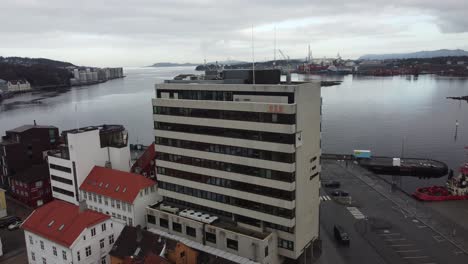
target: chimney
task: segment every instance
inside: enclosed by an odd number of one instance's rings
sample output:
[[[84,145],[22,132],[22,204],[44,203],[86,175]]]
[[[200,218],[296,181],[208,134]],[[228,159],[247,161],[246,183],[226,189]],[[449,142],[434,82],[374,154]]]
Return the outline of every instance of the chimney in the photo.
[[[80,200],[79,203],[79,213],[83,213],[87,208],[86,200]]]
[[[34,126],[38,125],[36,124],[36,120],[34,120]]]

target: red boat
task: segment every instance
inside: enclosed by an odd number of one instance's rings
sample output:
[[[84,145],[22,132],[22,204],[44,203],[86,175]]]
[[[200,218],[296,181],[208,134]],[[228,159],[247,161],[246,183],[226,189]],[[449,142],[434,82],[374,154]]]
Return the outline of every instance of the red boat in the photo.
[[[412,195],[419,200],[426,201],[437,201],[460,200],[468,200],[468,161],[460,169],[460,173],[458,176],[454,177],[448,179],[445,187],[443,186],[435,186],[419,188]]]

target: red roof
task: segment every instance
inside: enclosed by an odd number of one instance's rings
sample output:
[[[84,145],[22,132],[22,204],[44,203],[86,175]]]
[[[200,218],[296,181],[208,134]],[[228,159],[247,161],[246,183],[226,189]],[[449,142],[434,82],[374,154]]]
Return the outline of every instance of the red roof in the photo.
[[[95,193],[132,204],[135,199],[141,190],[150,186],[154,186],[156,182],[141,175],[107,168],[95,166],[91,171],[80,187],[80,190],[83,190],[87,192]]]
[[[59,200],[55,200],[35,210],[26,220],[22,225],[22,228],[33,233],[65,246],[69,248],[86,228],[96,225],[110,218],[108,215],[90,210],[87,209],[80,213],[79,211],[79,207],[73,204]]]

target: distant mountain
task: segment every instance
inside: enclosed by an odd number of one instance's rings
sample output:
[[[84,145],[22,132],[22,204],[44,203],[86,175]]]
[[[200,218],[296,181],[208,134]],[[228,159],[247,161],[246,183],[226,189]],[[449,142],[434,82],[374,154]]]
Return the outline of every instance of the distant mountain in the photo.
[[[16,57],[1,57],[0,55],[0,63],[5,63],[13,65],[29,66],[36,65],[44,65],[54,67],[63,68],[76,66],[71,63],[67,62],[52,60],[44,58],[38,58]]]
[[[147,67],[172,67],[189,66],[196,66],[199,64],[189,63],[177,63],[165,62],[161,62],[159,63],[155,63],[152,65]]]
[[[420,59],[424,58],[447,57],[453,57],[468,56],[468,52],[460,49],[452,50],[444,49],[439,50],[431,51],[422,51],[411,53],[389,54],[372,54],[364,55],[359,58],[361,60],[376,60],[397,59],[404,59],[415,58]]]

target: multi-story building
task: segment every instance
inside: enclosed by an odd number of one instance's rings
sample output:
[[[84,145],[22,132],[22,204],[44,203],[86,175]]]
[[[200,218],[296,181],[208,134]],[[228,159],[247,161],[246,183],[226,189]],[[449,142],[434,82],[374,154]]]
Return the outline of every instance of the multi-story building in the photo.
[[[10,80],[12,81],[8,81],[7,85],[9,93],[10,92],[16,92],[27,91],[31,90],[31,86],[29,82],[26,80]]]
[[[19,173],[23,170],[29,168],[33,165],[45,164],[47,163],[44,159],[44,151],[54,149],[57,147],[59,139],[59,131],[57,127],[51,126],[42,126],[34,124],[35,125],[24,125],[11,130],[6,131],[6,135],[2,137],[2,141],[0,143],[0,166],[1,184],[4,186],[10,186],[10,181]],[[36,177],[34,175],[28,174],[32,177]]]
[[[128,145],[127,138],[128,134],[124,127],[120,125],[102,125],[100,126],[93,126],[65,131],[62,132],[62,137],[65,142],[58,151],[50,152],[48,158],[53,197],[59,199],[73,203],[78,205],[79,197],[79,188],[94,166],[102,166],[128,172],[130,169],[130,151]]]
[[[31,167],[21,171],[11,180],[11,184],[10,188],[12,197],[24,203],[33,208],[39,207],[48,202],[52,200],[51,186],[50,184],[49,171],[48,167],[46,163],[39,165],[34,165]]]
[[[182,237],[235,254],[260,263],[280,263],[285,260],[297,260],[304,254],[312,254],[309,250],[319,235],[319,183],[321,144],[321,100],[319,83],[307,83],[245,84],[253,81],[249,79],[168,81],[156,85],[156,97],[153,101],[157,176],[159,192],[163,197],[163,202],[147,208],[148,228],[154,231]],[[240,72],[230,76],[249,76]],[[259,71],[257,77],[269,75]]]
[[[25,221],[22,225],[24,232],[29,264],[68,263],[92,263],[101,264],[110,263],[109,253],[112,248],[115,241],[123,229],[123,225],[113,222],[109,216],[101,213],[86,209],[86,205],[82,204],[78,206],[63,201],[55,200],[35,210]]]
[[[88,208],[111,216],[129,226],[137,226],[146,227],[146,207],[156,203],[162,199],[156,189],[156,182],[141,175],[97,166],[95,166],[80,186],[81,198],[87,201]]]

